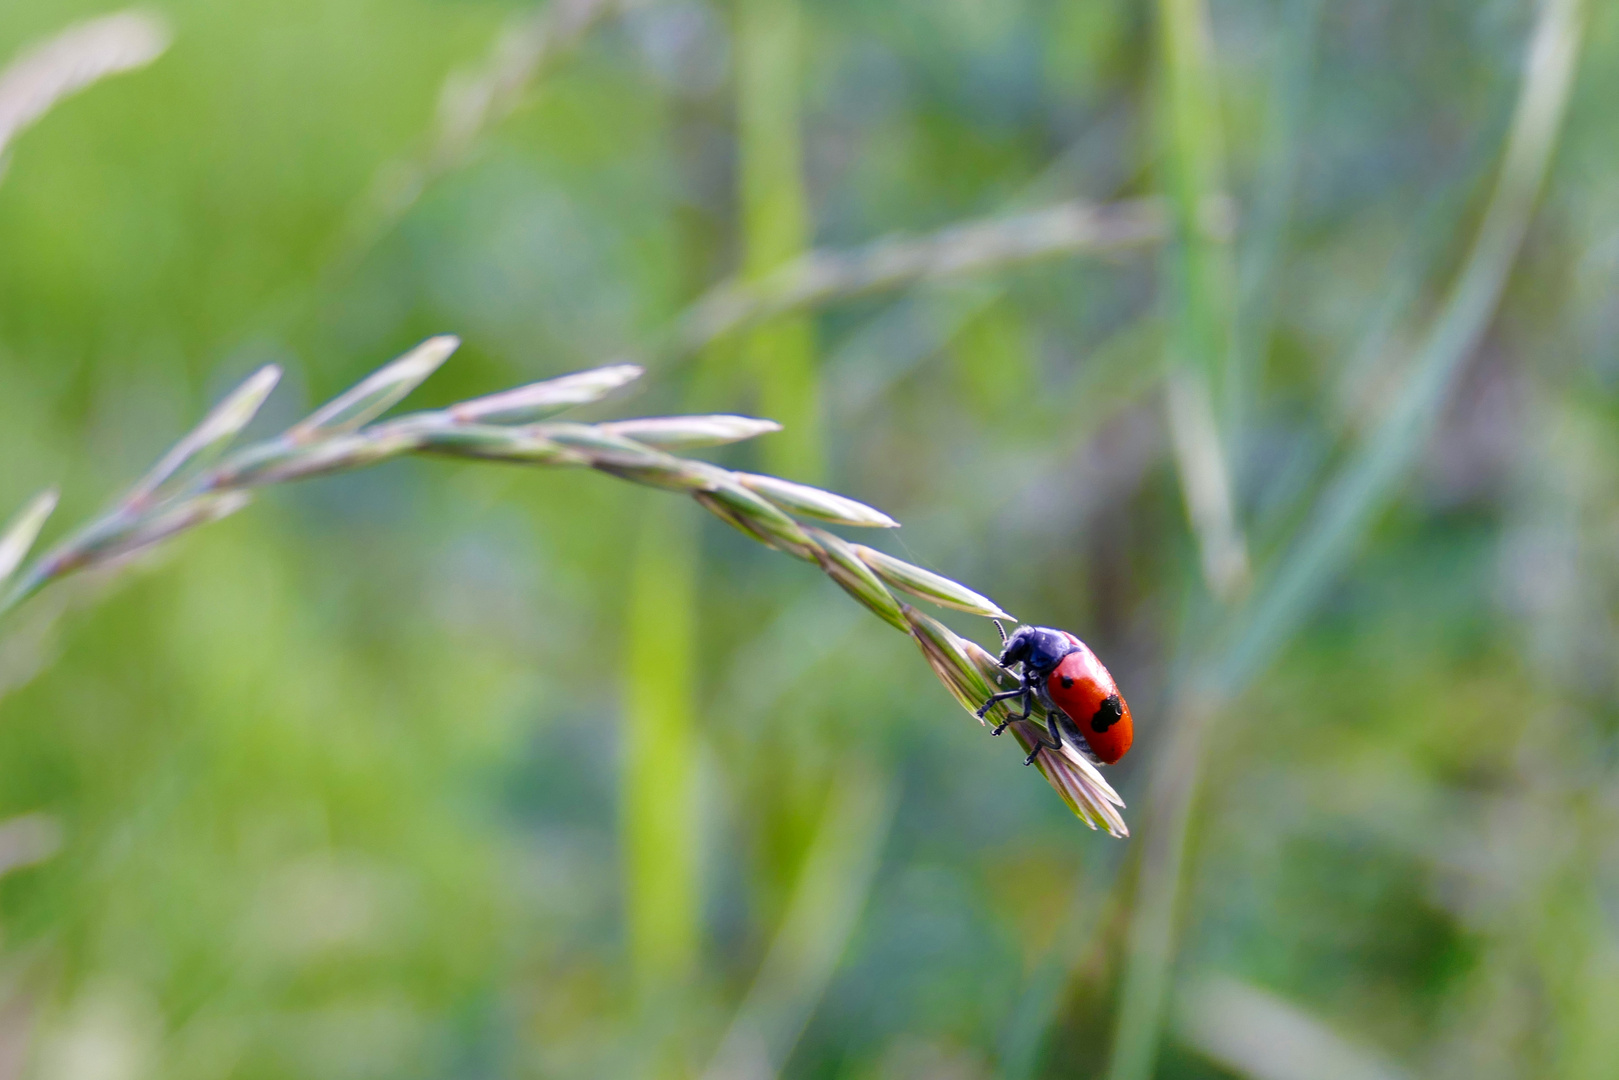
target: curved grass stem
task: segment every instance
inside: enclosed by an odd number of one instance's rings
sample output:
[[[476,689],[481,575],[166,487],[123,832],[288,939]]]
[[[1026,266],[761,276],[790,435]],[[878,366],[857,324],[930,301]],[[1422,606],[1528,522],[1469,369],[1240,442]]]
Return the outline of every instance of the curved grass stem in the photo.
[[[0,569],[17,569],[9,592],[0,597],[0,619],[47,586],[82,571],[110,566],[247,506],[257,488],[352,470],[414,453],[545,467],[587,468],[637,484],[684,494],[757,542],[817,566],[861,605],[917,641],[932,669],[970,713],[1008,676],[983,649],[902,603],[894,590],[949,608],[992,618],[1011,618],[991,600],[955,581],[797,520],[861,527],[892,527],[898,524],[882,512],[844,496],[776,477],[737,473],[669,450],[739,441],[780,429],[770,421],[731,416],[679,416],[589,424],[552,421],[510,423],[603,397],[640,373],[624,365],[576,374],[432,411],[376,419],[439,367],[458,344],[453,337],[435,337],[388,365],[280,435],[229,452],[229,445],[266,398],[274,373],[260,372],[234,392],[112,507],[31,561],[24,562],[55,497],[36,499],[0,537]],[[1082,821],[1125,836],[1118,796],[1091,764],[1075,752],[1058,761],[1042,753],[1039,767]],[[1033,723],[1012,728],[1019,742],[1033,736]],[[997,705],[991,723],[1005,717],[1004,705]]]
[[[1463,364],[1487,330],[1531,220],[1557,141],[1574,74],[1582,34],[1583,0],[1549,0],[1541,8],[1495,188],[1463,269],[1418,350],[1402,389],[1326,489],[1299,538],[1260,578],[1251,601],[1229,618],[1227,632],[1212,636],[1224,649],[1196,663],[1172,711],[1170,737],[1149,784],[1149,827],[1142,856],[1110,1080],[1144,1080],[1151,1075],[1173,958],[1183,864],[1204,752],[1227,704],[1263,670],[1347,560],[1416,457],[1433,428]]]

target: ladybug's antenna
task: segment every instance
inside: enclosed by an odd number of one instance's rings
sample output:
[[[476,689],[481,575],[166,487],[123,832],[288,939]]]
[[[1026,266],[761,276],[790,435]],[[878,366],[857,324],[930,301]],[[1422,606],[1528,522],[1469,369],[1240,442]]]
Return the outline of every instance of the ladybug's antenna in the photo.
[[[991,619],[999,633],[1003,646],[1008,642],[1008,636],[1002,624],[999,619]]]

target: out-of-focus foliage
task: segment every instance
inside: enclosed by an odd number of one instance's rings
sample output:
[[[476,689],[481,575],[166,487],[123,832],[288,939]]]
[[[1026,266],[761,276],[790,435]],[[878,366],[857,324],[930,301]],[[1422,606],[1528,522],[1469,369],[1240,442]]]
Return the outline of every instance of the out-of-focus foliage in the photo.
[[[1023,619],[1080,632],[1108,662],[1132,702],[1137,748],[1111,773],[1136,837],[1120,842],[1081,828],[1015,748],[968,722],[909,645],[811,569],[757,548],[678,500],[590,475],[411,460],[283,490],[123,574],[47,590],[0,631],[0,1078],[640,1077],[1012,1078],[1098,1075],[1109,1067],[1141,860],[1154,857],[1148,776],[1165,775],[1188,658],[1224,651],[1165,417],[1165,356],[1199,341],[1255,587],[1290,549],[1331,477],[1393,404],[1491,199],[1539,2],[989,0],[579,0],[530,87],[450,157],[433,157],[442,94],[532,47],[537,7],[470,0],[163,1],[168,52],[61,102],[10,143],[0,179],[0,517],[55,482],[64,494],[47,541],[135,479],[235,382],[272,361],[288,373],[249,434],[278,430],[430,333],[459,333],[463,352],[416,395],[428,407],[653,350],[687,303],[727,276],[761,277],[798,254],[1052,205],[1171,195],[1183,229],[1213,183],[1204,264],[1144,250],[1049,259],[855,299],[666,361],[614,415],[747,411],[814,393],[785,449],[716,451],[725,465],[827,484],[904,521],[885,549],[974,586]],[[1593,3],[1548,180],[1504,293],[1414,467],[1304,624],[1223,712],[1200,756],[1156,1075],[1607,1077],[1619,1061],[1619,679],[1619,113],[1619,21]],[[1206,14],[1213,93],[1189,144],[1166,139],[1162,13]],[[0,7],[0,59],[107,9],[53,0]],[[1190,196],[1172,181],[1174,154],[1196,158]]]

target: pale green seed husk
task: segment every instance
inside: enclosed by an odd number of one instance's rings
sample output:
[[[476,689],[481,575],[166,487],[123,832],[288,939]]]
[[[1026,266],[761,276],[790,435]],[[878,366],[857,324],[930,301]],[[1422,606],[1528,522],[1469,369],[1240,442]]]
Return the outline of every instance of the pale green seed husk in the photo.
[[[853,552],[849,544],[833,534],[814,528],[805,530],[819,547],[817,560],[828,575],[853,598],[898,629],[909,632],[910,628],[900,605],[867,565]]]
[[[428,430],[423,434],[422,451],[441,455],[525,464],[556,466],[577,466],[590,464],[587,457],[560,444],[531,429],[502,427],[488,424],[455,423]]]
[[[53,488],[40,493],[12,518],[0,536],[0,592],[32,549],[39,534],[58,502],[58,491]]]
[[[741,484],[758,493],[788,512],[833,523],[862,527],[897,528],[899,523],[880,511],[852,499],[813,487],[762,475],[739,473],[736,477]]]
[[[500,424],[529,423],[571,407],[596,401],[640,377],[644,369],[634,364],[620,364],[580,372],[490,395],[452,406],[448,411],[455,420]]]
[[[600,430],[665,451],[677,451],[729,444],[782,430],[781,425],[773,421],[733,415],[702,415],[636,419],[604,423],[596,426]]]
[[[800,526],[776,507],[727,477],[727,481],[703,492],[700,498],[712,511],[717,504],[727,511],[719,516],[746,523],[745,531],[759,538],[768,545],[808,561],[816,561],[816,547]]]
[[[385,412],[412,391],[443,364],[459,345],[459,338],[452,335],[441,335],[425,341],[322,407],[287,433],[293,441],[308,441],[318,436],[350,432]]]
[[[124,501],[134,505],[161,493],[161,489],[175,487],[172,482],[211,464],[223,453],[257,413],[280,379],[282,372],[278,365],[266,365],[249,377],[209,413],[194,429],[178,442],[130,492]]]
[[[939,605],[991,618],[1013,619],[987,598],[947,578],[862,545],[853,545],[854,551],[886,582],[909,593]]]

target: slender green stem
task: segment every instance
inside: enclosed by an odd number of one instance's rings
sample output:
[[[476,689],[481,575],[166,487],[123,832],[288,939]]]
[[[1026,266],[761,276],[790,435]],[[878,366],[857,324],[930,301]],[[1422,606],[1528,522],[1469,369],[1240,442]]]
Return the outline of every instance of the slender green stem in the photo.
[[[11,142],[61,101],[107,77],[143,68],[161,56],[169,46],[170,34],[167,24],[151,14],[132,10],[107,15],[77,23],[16,56],[0,73],[0,159],[4,158]]]
[[[1322,0],[1289,0],[1277,42],[1268,110],[1269,114],[1253,208],[1245,215],[1239,259],[1238,287],[1225,375],[1223,422],[1233,459],[1241,462],[1254,399],[1271,338],[1279,282],[1277,272],[1283,262],[1300,159]]]
[[[799,257],[809,247],[810,227],[803,177],[799,106],[801,15],[797,0],[739,0],[737,34],[737,93],[744,278],[758,281]],[[820,433],[820,392],[812,324],[806,316],[777,319],[753,331],[747,342],[748,359],[756,372],[761,411],[781,418],[787,435],[768,448],[766,460],[773,471],[819,478],[824,471]]]
[[[1159,0],[1160,116],[1164,186],[1168,193],[1174,222],[1174,243],[1165,254],[1165,300],[1170,310],[1168,408],[1172,442],[1188,516],[1197,537],[1205,580],[1216,596],[1229,599],[1242,587],[1248,573],[1246,547],[1237,523],[1229,466],[1214,407],[1223,385],[1230,340],[1233,277],[1228,244],[1205,226],[1205,207],[1224,192],[1224,155],[1218,93],[1207,12],[1203,0]]]
[[[708,1080],[746,1075],[775,1076],[786,1062],[832,978],[870,892],[896,806],[896,785],[892,778],[858,757],[845,756],[838,766],[779,928],[760,968],[704,1076]]]
[[[436,410],[377,420],[449,358],[458,342],[445,336],[429,339],[276,437],[225,453],[253,416],[280,374],[273,366],[263,369],[226,398],[113,507],[43,554],[25,561],[54,501],[53,492],[38,497],[0,532],[0,570],[17,570],[0,615],[53,582],[92,567],[109,567],[247,506],[258,488],[356,469],[414,453],[555,468],[590,468],[619,479],[684,494],[755,541],[817,566],[855,601],[915,640],[942,682],[970,713],[1010,677],[985,651],[899,601],[896,591],[985,617],[1011,618],[989,599],[943,576],[799,521],[884,529],[898,524],[882,512],[838,494],[774,477],[734,472],[669,452],[734,442],[780,429],[772,422],[736,416],[678,416],[586,424],[539,420],[563,409],[600,398],[640,375],[640,369],[621,364],[521,387]],[[1119,798],[1091,763],[1070,746],[1060,755],[1041,754],[1039,768],[1081,820],[1126,836]],[[660,713],[664,692],[676,701],[690,698],[689,660],[679,673],[649,682],[637,705],[654,735],[647,760],[663,752],[676,762],[671,775],[690,775],[680,756],[691,752],[678,712]],[[677,607],[689,613],[670,630],[689,641],[692,558],[671,557],[668,550],[642,555],[644,581],[662,600],[636,613],[636,623],[647,625]],[[1038,715],[1012,728],[1026,750],[1044,718]],[[644,544],[663,545],[663,530],[650,529]],[[671,750],[656,741],[668,735],[683,744]],[[1008,715],[1003,702],[990,719]]]
[[[1577,61],[1583,17],[1581,0],[1550,0],[1542,8],[1530,45],[1521,91],[1494,192],[1464,267],[1423,343],[1400,394],[1325,491],[1300,539],[1264,579],[1252,602],[1234,615],[1213,654],[1195,663],[1172,710],[1174,726],[1149,786],[1149,815],[1110,1074],[1111,1080],[1146,1080],[1152,1071],[1171,966],[1187,837],[1204,754],[1222,710],[1264,668],[1351,555],[1376,514],[1385,507],[1434,424],[1461,367],[1488,327],[1526,232],[1556,144]]]
[[[720,338],[847,299],[922,283],[954,280],[1039,260],[1085,253],[1111,253],[1159,245],[1171,227],[1160,199],[1144,198],[1101,204],[1076,199],[1029,211],[960,222],[925,235],[891,235],[851,249],[812,249],[756,276],[746,275],[720,283],[704,294],[676,321],[666,342],[655,351],[666,363],[696,354]]]
[[[695,712],[696,584],[698,565],[693,519],[662,501],[647,512],[630,581],[625,683],[627,691],[622,792],[628,887],[625,892],[631,956],[637,988],[642,1000],[652,1000],[689,980],[696,971],[699,942],[699,896],[695,784],[696,754]]]

